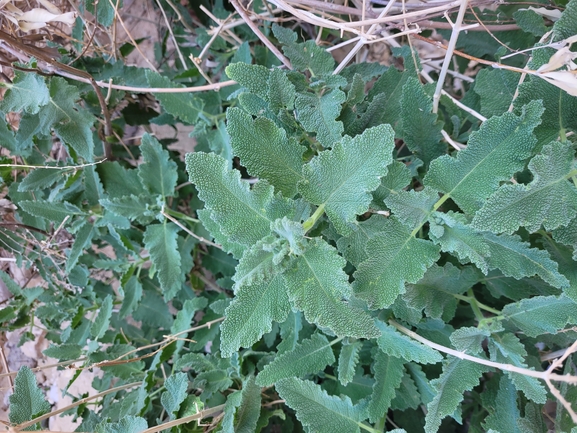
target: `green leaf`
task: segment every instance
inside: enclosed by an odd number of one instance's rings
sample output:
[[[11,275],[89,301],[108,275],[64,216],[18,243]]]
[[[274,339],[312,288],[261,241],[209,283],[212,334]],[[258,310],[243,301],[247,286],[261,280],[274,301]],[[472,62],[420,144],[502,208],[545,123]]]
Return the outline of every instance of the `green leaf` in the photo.
[[[443,366],[443,371],[440,377],[430,382],[436,390],[436,394],[434,398],[427,406],[427,414],[425,418],[425,433],[436,433],[440,426],[443,418],[454,413],[460,403],[463,399],[463,393],[470,390],[479,383],[479,378],[483,373],[488,371],[488,367],[472,362],[453,357],[449,357]]]
[[[371,338],[380,335],[371,316],[359,308],[348,305],[348,300],[351,295],[351,288],[348,282],[348,277],[343,270],[346,261],[339,256],[335,249],[321,239],[316,238],[310,240],[306,252],[293,261],[293,266],[283,274],[288,290],[289,298],[294,307],[303,312],[308,321],[322,327],[326,327],[332,330],[337,336],[348,336],[358,338]]]
[[[95,429],[96,433],[138,433],[148,428],[146,420],[140,417],[130,416],[126,416],[116,423],[103,422],[97,425]]]
[[[234,433],[254,433],[260,416],[261,408],[261,388],[255,384],[254,376],[250,376],[248,380],[245,382],[241,392],[241,399],[240,404],[236,412]]]
[[[404,411],[409,408],[413,409],[417,409],[421,403],[421,397],[415,384],[415,383],[409,374],[403,370],[403,374],[400,386],[397,388],[394,399],[392,400],[390,408],[393,410],[397,410]]]
[[[425,272],[439,257],[439,249],[432,242],[420,239],[416,239],[412,233],[396,219],[388,218],[385,232],[377,234],[367,242],[366,251],[368,258],[359,265],[354,275],[355,279],[353,286],[355,295],[367,301],[371,309],[383,308],[391,305],[399,295],[405,291],[404,282],[415,283],[421,279]]]
[[[577,130],[577,120],[573,114],[577,109],[577,98],[569,94],[564,90],[557,87],[536,76],[529,76],[518,88],[519,93],[514,103],[517,110],[523,105],[536,100],[540,100],[545,110],[542,117],[542,122],[534,131],[540,145],[544,145],[557,140],[559,136],[564,137],[567,130]],[[549,62],[550,58],[558,51],[556,49],[543,47],[533,51],[532,60],[526,66],[535,71],[544,64]],[[571,34],[575,34],[574,30]]]
[[[335,361],[335,359],[331,345],[324,335],[320,334],[314,334],[311,338],[298,343],[295,348],[291,351],[280,354],[259,373],[256,379],[257,384],[264,387],[269,386],[284,378],[299,377],[311,373],[317,373],[323,370],[328,365],[332,365]]]
[[[60,361],[75,360],[81,357],[82,350],[82,346],[75,344],[62,344],[57,346],[52,345],[42,352],[46,356],[57,359]]]
[[[120,309],[119,316],[120,318],[124,318],[131,314],[135,310],[139,303],[142,298],[143,292],[142,285],[136,276],[131,276],[129,280],[123,285],[124,297],[122,301],[122,305]]]
[[[95,120],[94,116],[86,109],[76,104],[76,101],[81,99],[77,87],[70,85],[63,79],[59,77],[55,77],[50,80],[50,102],[42,108],[38,114],[40,121],[37,131],[46,135],[50,128],[54,128],[55,133],[64,143],[72,148],[81,157],[90,162],[93,158],[94,145],[91,127]]]
[[[407,361],[412,361],[425,364],[432,364],[440,362],[443,358],[438,352],[400,333],[393,327],[377,320],[377,325],[381,332],[381,336],[377,338],[377,342],[380,349],[385,353],[391,356],[404,359]]]
[[[384,113],[383,122],[391,125],[395,131],[400,130],[398,123],[401,118],[401,104],[403,87],[410,77],[414,76],[409,71],[401,72],[394,67],[389,67],[374,84],[369,93],[369,97],[372,101],[377,98],[382,94],[386,99],[386,106]]]
[[[235,391],[227,396],[225,405],[224,409],[224,413],[223,420],[221,424],[221,430],[217,433],[234,433],[234,417],[236,410],[240,405],[241,397],[241,391]]]
[[[532,10],[528,9],[521,9],[513,12],[513,17],[520,28],[524,31],[532,34],[537,37],[541,37],[550,30],[544,23],[544,18]]]
[[[34,373],[26,366],[22,366],[18,372],[14,380],[14,386],[13,393],[9,398],[10,406],[9,419],[12,424],[20,424],[40,416],[50,411],[50,404],[46,401],[42,392],[38,387]]]
[[[228,162],[221,157],[213,154],[198,153],[186,154],[186,164],[190,179],[199,192],[199,197],[204,201],[206,208],[211,210],[212,219],[220,225],[222,234],[228,237],[229,241],[249,246],[271,233],[270,226],[272,220],[268,217],[266,209],[272,200],[273,188],[265,182],[258,182],[251,190],[248,182],[240,180],[240,171],[228,169]]]
[[[275,387],[281,398],[286,401],[287,406],[295,410],[297,419],[311,430],[317,433],[356,433],[360,432],[359,422],[366,417],[363,410],[358,406],[354,406],[348,397],[329,396],[320,386],[308,381],[304,381],[297,378],[287,378],[278,382]]]
[[[154,97],[159,101],[165,111],[170,114],[181,119],[184,123],[192,124],[196,123],[199,117],[203,112],[204,102],[199,98],[194,96],[190,93],[153,93]],[[176,84],[169,79],[147,68],[145,72],[149,86],[153,88],[182,88],[185,86]]]
[[[306,179],[299,184],[299,191],[305,199],[316,205],[323,206],[329,218],[339,233],[346,235],[351,233],[356,222],[355,217],[367,210],[372,198],[370,192],[376,189],[380,183],[379,178],[387,174],[387,167],[392,161],[392,150],[394,145],[393,132],[389,125],[382,125],[365,131],[362,135],[353,138],[345,137],[330,150],[323,151],[303,167],[303,174]]]
[[[166,379],[164,383],[166,390],[161,395],[160,401],[162,405],[167,412],[171,420],[174,420],[177,416],[180,406],[187,396],[188,381],[187,374],[179,372],[173,374]]]
[[[351,342],[346,339],[342,344],[338,360],[338,378],[340,383],[345,386],[353,380],[355,373],[356,367],[359,361],[359,353],[362,347],[362,341],[355,341]]]
[[[553,239],[558,242],[573,248],[573,260],[577,261],[577,218],[573,218],[566,226],[557,228],[557,229],[552,231]]]
[[[457,301],[454,295],[463,293],[477,283],[479,279],[477,273],[470,267],[460,269],[454,266],[450,262],[441,267],[435,264],[427,270],[423,278],[414,284],[408,284],[406,287],[406,292],[403,296],[408,305],[420,311],[424,310],[426,316],[433,318],[443,318],[444,321],[449,321],[454,317],[457,305]]]
[[[490,359],[497,362],[516,366],[522,368],[528,368],[525,359],[527,353],[524,346],[514,334],[510,333],[493,333],[488,341],[488,347],[490,354]],[[545,388],[538,379],[521,374],[512,372],[507,372],[507,374],[517,389],[523,392],[527,398],[537,403],[544,404],[547,400],[547,392]]]
[[[5,113],[12,112],[24,112],[32,114],[38,113],[42,107],[48,104],[50,100],[50,96],[48,88],[45,83],[45,79],[40,74],[23,72],[18,70],[14,70],[14,77],[11,83],[3,82],[1,86],[8,89],[4,95],[0,105],[0,110]]]
[[[482,207],[486,198],[490,196],[498,187],[500,182],[508,180],[518,171],[523,169],[525,160],[530,157],[537,140],[532,133],[533,129],[540,123],[540,117],[544,109],[538,101],[532,101],[524,107],[521,116],[516,116],[510,112],[498,117],[494,117],[484,122],[478,131],[471,134],[467,147],[457,153],[456,159],[447,155],[439,157],[431,163],[430,168],[423,183],[444,193],[455,201],[464,212],[472,214]]]
[[[153,221],[157,212],[152,211],[151,207],[156,205],[157,201],[154,200],[154,196],[142,194],[138,196],[132,195],[128,195],[121,197],[110,199],[101,199],[99,202],[104,208],[118,215],[126,217],[131,220],[135,220],[141,224],[146,225]]]
[[[375,215],[368,219],[360,222],[357,224],[358,230],[353,232],[348,236],[344,236],[338,239],[337,244],[338,250],[345,258],[349,262],[356,266],[368,258],[365,248],[368,241],[373,238],[376,234],[386,231],[389,226],[388,225],[385,218],[379,215]]]
[[[138,196],[146,193],[137,174],[137,170],[128,170],[121,166],[118,162],[114,161],[115,162],[104,162],[97,165],[96,168],[98,174],[103,183],[105,192],[109,195],[111,199],[116,198],[133,195]]]
[[[291,30],[281,27],[275,23],[272,28],[274,35],[283,46],[282,48],[284,53],[290,60],[294,69],[301,71],[309,71],[313,76],[320,75],[327,75],[332,73],[334,68],[334,60],[331,54],[316,45],[315,41],[309,40],[302,43],[296,43],[297,35]]]
[[[466,263],[470,261],[473,263],[486,274],[489,269],[488,258],[490,251],[489,245],[485,241],[483,234],[477,231],[468,225],[467,218],[463,214],[450,211],[446,213],[433,212],[429,220],[430,228],[429,235],[431,239],[440,246],[442,251],[452,253],[458,258],[461,263]]]
[[[244,284],[237,290],[235,298],[226,310],[225,319],[221,326],[221,342],[220,347],[223,357],[229,357],[238,351],[239,347],[249,347],[256,342],[266,333],[271,331],[273,321],[281,323],[286,319],[291,309],[283,277],[279,274],[272,279],[252,284]]]
[[[275,68],[270,73],[268,80],[268,93],[267,98],[270,104],[271,110],[278,110],[282,109],[293,110],[296,93],[295,87],[288,78],[285,71]]]
[[[144,162],[138,165],[138,176],[145,188],[152,193],[160,194],[163,198],[174,196],[174,191],[177,180],[177,166],[175,162],[171,161],[168,153],[155,138],[148,134],[143,134],[142,141],[140,147]]]
[[[365,111],[361,113],[359,117],[354,118],[349,124],[345,124],[345,133],[353,137],[361,133],[365,130],[385,123],[386,110],[387,104],[386,96],[383,94],[378,94],[368,104]],[[340,118],[343,118],[342,113]],[[363,97],[364,95],[364,88],[363,90]]]
[[[204,227],[210,234],[216,243],[220,245],[225,252],[232,254],[234,258],[240,258],[245,250],[246,246],[232,241],[226,236],[222,232],[218,223],[213,220],[212,213],[209,209],[198,209],[196,212],[199,219]]]
[[[292,197],[297,193],[296,184],[303,179],[302,172],[304,146],[299,145],[294,137],[288,138],[285,131],[274,124],[271,120],[261,117],[253,121],[252,117],[238,108],[230,108],[227,112],[227,118],[228,122],[227,129],[230,136],[234,154],[238,156],[242,164],[252,176],[265,179],[286,197]]]
[[[477,74],[474,87],[474,91],[479,95],[481,103],[481,114],[486,117],[498,116],[507,111],[512,101],[519,83],[519,75],[515,72],[504,69],[483,69]]]
[[[413,190],[409,191],[399,191],[398,193],[389,195],[384,201],[398,219],[400,221],[412,230],[423,225],[432,211],[434,205],[439,199],[438,192],[426,186],[423,190],[417,191]]]
[[[178,227],[172,223],[167,223],[166,221],[160,224],[154,224],[147,227],[143,237],[145,248],[149,250],[150,257],[157,271],[158,279],[160,283],[165,299],[172,299],[176,293],[180,290],[182,285],[181,258],[178,250],[177,237]]]
[[[302,125],[306,131],[316,133],[316,138],[323,147],[331,147],[341,140],[344,127],[342,122],[336,120],[340,113],[343,102],[347,99],[344,92],[338,89],[334,89],[323,93],[315,94],[310,93],[300,94],[296,97],[295,104],[297,119]]]
[[[34,216],[48,219],[56,224],[60,224],[67,217],[71,217],[77,215],[84,215],[84,213],[77,207],[67,202],[52,202],[44,200],[37,200],[35,201],[20,201],[18,204],[24,211]]]
[[[501,432],[520,433],[524,431],[519,428],[517,422],[520,418],[520,412],[517,405],[517,393],[515,387],[506,376],[502,376],[500,380],[500,384],[495,403],[495,411],[485,418],[483,426],[486,431],[492,429]]]
[[[65,178],[68,173],[68,171],[64,169],[60,170],[55,168],[49,168],[45,169],[41,168],[37,168],[30,172],[22,181],[18,186],[18,190],[19,192],[40,190],[51,187],[55,183]]]
[[[68,259],[66,263],[66,272],[69,273],[76,265],[80,256],[83,252],[86,247],[90,244],[94,235],[93,225],[89,222],[87,222],[79,229],[69,254]]]
[[[110,323],[110,319],[112,315],[113,300],[111,295],[107,295],[100,307],[100,310],[98,314],[95,318],[91,328],[91,333],[92,337],[96,340],[100,339],[108,329]]]
[[[403,360],[394,356],[390,356],[378,349],[375,354],[375,361],[373,365],[374,375],[376,380],[369,402],[368,410],[369,420],[374,423],[385,416],[395,395],[395,389],[399,387],[404,373]]]
[[[431,99],[425,92],[423,86],[416,77],[410,77],[403,86],[401,100],[401,127],[399,131],[402,135],[404,141],[408,148],[428,166],[431,161],[441,155],[445,154],[447,150],[447,144],[440,141],[443,139],[441,131],[443,127],[442,122],[439,122],[437,114],[432,112],[433,104]]]
[[[238,82],[242,86],[248,89],[252,93],[266,100],[268,95],[267,88],[267,83],[271,73],[268,68],[261,65],[252,65],[238,62],[240,63],[232,63],[227,66],[225,70],[228,77]]]
[[[530,299],[525,299],[515,303],[508,304],[501,310],[504,317],[530,337],[535,337],[542,334],[548,333],[555,334],[561,330],[568,324],[577,324],[577,304],[569,298],[564,296],[538,296]]]
[[[535,248],[530,248],[529,244],[522,241],[520,237],[516,235],[511,236],[503,234],[498,236],[489,232],[483,232],[485,240],[490,250],[490,255],[488,259],[489,269],[498,269],[502,271],[504,275],[518,279],[528,276],[538,275],[545,281],[554,287],[561,288],[569,286],[569,282],[563,275],[558,272],[558,264],[552,260],[546,251]]]
[[[87,10],[95,16],[95,18],[97,17],[99,23],[105,27],[112,26],[115,15],[115,8],[119,8],[119,11],[123,4],[123,0],[117,0],[113,3],[107,2],[102,2],[95,0],[84,0],[85,5]]]
[[[410,171],[404,163],[398,161],[394,161],[391,165],[388,166],[388,171],[387,175],[381,178],[381,185],[373,193],[373,203],[370,205],[379,209],[383,208],[384,200],[392,194],[396,194],[404,188],[411,182],[412,176]]]
[[[529,232],[535,232],[543,225],[547,231],[566,225],[574,218],[577,212],[577,188],[567,180],[571,176],[577,174],[577,171],[572,171],[574,155],[573,146],[569,143],[554,142],[549,145],[543,147],[542,152],[530,161],[529,168],[533,175],[533,181],[527,185],[503,185],[487,200],[483,206],[475,215],[472,222],[473,227],[480,230],[488,230],[498,233],[505,232],[511,234],[521,226],[526,227]]]

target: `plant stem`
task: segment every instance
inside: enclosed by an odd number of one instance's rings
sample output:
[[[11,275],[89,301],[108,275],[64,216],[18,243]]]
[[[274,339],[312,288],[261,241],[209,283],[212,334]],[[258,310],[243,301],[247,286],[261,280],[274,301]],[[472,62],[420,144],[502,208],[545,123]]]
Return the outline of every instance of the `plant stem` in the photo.
[[[325,204],[321,204],[309,219],[308,219],[303,223],[303,227],[305,230],[305,232],[308,232],[314,225],[324,212]]]

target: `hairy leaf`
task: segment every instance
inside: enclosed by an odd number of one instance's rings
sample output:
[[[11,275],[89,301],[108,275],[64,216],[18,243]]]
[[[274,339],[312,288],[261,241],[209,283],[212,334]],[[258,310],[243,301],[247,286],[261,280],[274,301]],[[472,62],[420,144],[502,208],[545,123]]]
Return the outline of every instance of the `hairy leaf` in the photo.
[[[529,336],[534,337],[546,333],[556,333],[568,324],[577,324],[577,304],[569,298],[564,296],[539,296],[506,305],[501,312],[505,317],[508,320]]]
[[[295,104],[297,119],[302,125],[307,132],[312,132],[316,133],[316,138],[323,147],[331,147],[341,140],[344,127],[342,122],[336,120],[340,113],[342,103],[346,100],[346,96],[344,92],[338,89],[334,89],[321,94],[311,94],[313,93],[300,94],[296,97]]]
[[[158,273],[158,277],[165,299],[171,299],[181,288],[182,283],[181,262],[181,258],[178,250],[177,237],[178,227],[172,223],[165,222],[158,224],[149,225],[146,229],[144,236],[144,244]]]
[[[383,208],[383,203],[386,198],[393,194],[396,194],[408,185],[411,181],[412,176],[410,171],[405,164],[398,161],[393,161],[393,163],[388,166],[388,171],[387,175],[381,178],[381,184],[373,193],[373,202],[370,206],[379,209]]]
[[[282,379],[303,376],[310,373],[316,373],[323,370],[326,366],[334,363],[335,359],[331,345],[324,335],[320,334],[314,334],[310,339],[304,340],[296,345],[293,351],[281,353],[259,373],[256,379],[256,383],[261,386],[269,386],[277,382]]]
[[[241,399],[240,404],[236,412],[234,433],[253,433],[256,429],[257,424],[261,410],[261,388],[255,384],[254,376],[250,376],[243,386],[241,393]]]
[[[138,165],[138,176],[146,189],[152,193],[160,194],[163,197],[169,197],[174,196],[174,190],[177,180],[176,162],[170,160],[168,153],[155,138],[146,133],[142,138],[142,142],[140,146],[144,162]]]
[[[111,295],[108,295],[103,301],[100,307],[100,310],[98,314],[95,318],[93,324],[91,328],[91,333],[92,337],[96,340],[100,339],[108,329],[110,323],[110,319],[112,315],[113,300]]]
[[[392,304],[400,293],[405,292],[404,283],[415,283],[421,279],[425,272],[439,257],[439,249],[432,242],[415,238],[413,234],[395,218],[388,218],[385,232],[377,234],[367,242],[366,251],[368,258],[359,265],[354,275],[355,279],[353,286],[356,295],[367,301],[371,309],[383,308]]]
[[[168,377],[163,384],[166,389],[161,395],[161,403],[168,414],[171,420],[175,419],[178,413],[180,406],[187,396],[188,380],[186,373],[178,372]]]
[[[359,361],[359,352],[362,346],[361,341],[355,341],[351,342],[347,340],[342,344],[338,360],[338,378],[340,383],[345,386],[353,380],[357,364]]]
[[[190,124],[194,124],[202,113],[204,104],[202,100],[190,93],[153,93],[155,97],[160,103],[166,112],[174,116],[179,118],[184,122]],[[147,68],[145,72],[148,85],[153,88],[180,88],[184,87],[173,82],[169,79]]]
[[[419,310],[424,310],[426,316],[433,318],[442,318],[446,321],[451,320],[454,316],[457,304],[457,300],[453,295],[463,293],[473,286],[479,279],[475,271],[470,267],[465,268],[461,270],[448,262],[443,268],[435,265],[428,269],[422,279],[414,284],[408,284],[406,287],[406,293],[402,296],[410,306]]]
[[[222,356],[227,357],[231,356],[238,351],[239,347],[249,347],[260,339],[263,335],[271,330],[273,320],[280,323],[286,320],[291,308],[282,275],[278,274],[274,278],[260,282],[241,286],[236,293],[235,298],[225,312],[226,317],[221,326],[221,347]]]
[[[427,364],[440,362],[443,358],[438,352],[400,333],[393,327],[377,320],[377,325],[382,334],[377,340],[379,348],[385,353],[392,356],[405,359],[407,361],[412,361]]]
[[[205,203],[206,208],[211,210],[212,219],[219,224],[221,231],[230,241],[249,246],[253,244],[270,233],[270,225],[272,221],[267,214],[266,208],[272,201],[273,188],[265,182],[258,182],[251,191],[249,183],[241,180],[239,171],[228,169],[228,162],[221,157],[214,154],[193,153],[186,155],[186,164],[190,179],[199,192],[199,196]]]
[[[403,360],[394,356],[390,356],[379,350],[375,352],[375,361],[373,365],[374,374],[376,381],[373,387],[373,391],[370,398],[368,409],[369,421],[376,422],[381,418],[385,416],[395,395],[395,389],[399,387],[404,373]]]
[[[447,149],[447,145],[441,141],[442,137],[441,131],[443,127],[442,122],[439,122],[437,114],[432,112],[433,104],[431,98],[427,95],[418,79],[411,76],[403,86],[401,100],[401,126],[400,130],[404,141],[409,149],[414,153],[428,166],[431,161],[441,155],[445,154]]]
[[[97,425],[95,429],[96,433],[138,433],[148,428],[146,420],[140,417],[130,416],[126,416],[118,422],[108,423],[110,422],[103,422]]]
[[[463,393],[470,390],[479,383],[479,377],[489,369],[485,366],[457,358],[451,357],[443,364],[443,371],[440,377],[430,382],[436,388],[436,394],[434,398],[427,406],[427,414],[425,418],[425,433],[436,433],[441,424],[443,418],[453,413],[463,399]]]
[[[45,79],[38,74],[23,72],[18,70],[14,70],[14,77],[11,83],[3,82],[1,87],[8,88],[0,104],[0,110],[5,113],[12,112],[19,112],[23,111],[32,114],[38,113],[42,107],[48,104],[50,100],[49,90],[45,83]]]
[[[351,295],[351,288],[348,282],[348,277],[342,269],[345,264],[345,260],[337,254],[336,250],[327,243],[320,239],[310,240],[307,250],[293,262],[293,267],[283,274],[288,288],[289,298],[294,307],[302,311],[308,321],[322,327],[327,327],[339,336],[345,336],[370,338],[380,335],[373,319],[365,312],[359,308],[349,305],[348,300]]]
[[[492,361],[508,364],[523,368],[528,368],[525,359],[527,353],[523,345],[515,335],[510,333],[493,333],[488,341],[488,346]],[[547,400],[547,392],[545,388],[538,379],[521,374],[512,372],[507,372],[507,374],[517,389],[523,392],[527,398],[537,403],[545,403]]]
[[[489,268],[487,257],[490,251],[489,245],[485,241],[483,234],[469,226],[467,219],[463,214],[450,211],[446,213],[433,212],[429,220],[430,226],[429,237],[440,246],[442,251],[453,253],[463,263],[470,261],[473,263],[487,275]]]
[[[537,140],[532,133],[533,129],[540,123],[540,117],[543,112],[543,108],[539,102],[535,101],[526,105],[523,109],[523,113],[519,116],[507,113],[499,117],[494,117],[484,122],[479,130],[471,135],[466,149],[459,151],[456,158],[447,155],[438,158],[432,162],[429,170],[424,180],[424,184],[432,187],[444,193],[453,199],[464,212],[472,214],[484,205],[484,200],[492,194],[499,186],[499,182],[507,180],[516,172],[521,170],[524,165],[523,161],[529,158]]]
[[[226,67],[225,71],[228,77],[238,82],[242,86],[248,89],[250,92],[255,94],[266,100],[267,98],[267,88],[266,84],[270,75],[269,69],[261,65],[252,65],[240,62],[236,63],[232,63]]]
[[[344,235],[351,234],[355,221],[355,216],[363,213],[367,210],[372,198],[370,192],[376,189],[379,185],[379,178],[387,174],[387,165],[392,162],[392,150],[394,143],[392,130],[388,124],[366,130],[362,135],[353,138],[345,137],[330,150],[326,150],[311,160],[303,169],[304,180],[299,185],[299,191],[303,197],[314,204],[324,207],[329,218],[339,232]]]
[[[35,216],[48,219],[56,224],[60,224],[67,217],[71,217],[75,215],[84,215],[84,213],[77,207],[67,202],[51,202],[44,200],[37,200],[35,201],[21,201],[17,204],[26,212]]]
[[[156,205],[156,202],[153,196],[143,194],[138,196],[132,195],[128,195],[121,197],[110,199],[101,199],[99,202],[104,208],[114,213],[136,221],[144,225],[148,224],[153,221],[156,213],[151,210],[152,206]]]
[[[227,129],[231,137],[231,142],[234,153],[252,176],[265,179],[286,197],[292,197],[297,193],[296,184],[303,179],[302,172],[304,146],[299,145],[296,139],[287,137],[286,132],[282,129],[277,127],[271,120],[261,117],[254,120],[238,108],[232,108],[227,111],[227,118],[228,122]]]
[[[12,424],[20,424],[29,421],[50,411],[50,405],[45,399],[44,395],[38,387],[34,373],[26,366],[22,366],[18,372],[14,380],[14,386],[13,393],[9,398],[10,406],[9,419]]]
[[[365,416],[364,411],[358,406],[354,406],[348,397],[340,398],[336,396],[329,396],[320,386],[308,381],[304,381],[297,378],[287,378],[278,382],[275,387],[281,398],[285,400],[287,405],[296,411],[296,416],[303,425],[318,433],[360,433],[359,423]]]
[[[398,219],[400,221],[412,230],[423,225],[428,218],[433,209],[434,204],[439,200],[439,196],[437,192],[430,188],[426,187],[422,190],[418,191],[413,190],[409,191],[399,191],[398,193],[389,195],[384,201]]]
[[[504,69],[481,69],[476,77],[474,91],[479,95],[481,103],[481,109],[480,113],[487,118],[500,115],[507,111],[512,101],[519,82],[519,77],[517,73]]]
[[[80,228],[76,234],[76,237],[72,246],[69,253],[68,259],[66,263],[66,272],[70,273],[71,271],[76,265],[85,248],[89,245],[92,239],[95,234],[92,224],[86,223]]]
[[[484,232],[485,243],[489,246],[490,254],[488,259],[489,269],[499,269],[507,276],[511,276],[518,279],[527,276],[539,275],[545,281],[557,288],[567,287],[570,283],[563,275],[558,272],[558,264],[552,260],[546,251],[534,248],[530,248],[529,244],[522,242],[519,236],[515,235],[510,236],[504,234],[498,236],[489,232]]]
[[[504,185],[495,192],[475,215],[472,222],[472,226],[481,230],[488,230],[498,233],[505,232],[511,234],[521,226],[525,227],[531,232],[537,231],[542,225],[549,231],[568,224],[575,216],[577,212],[577,189],[567,180],[571,176],[577,174],[576,170],[572,170],[574,153],[573,146],[568,143],[553,142],[543,148],[542,152],[530,161],[529,168],[533,174],[533,181],[527,185]]]
[[[344,236],[338,239],[337,244],[339,252],[351,263],[356,266],[368,258],[365,249],[367,242],[371,239],[378,233],[386,231],[388,227],[386,219],[376,214],[369,219],[359,222],[357,226],[359,228],[348,236]]]
[[[520,433],[524,431],[519,428],[517,422],[520,418],[520,413],[517,404],[517,393],[515,388],[511,382],[506,376],[502,376],[500,380],[500,384],[495,403],[495,411],[486,417],[484,424],[486,431],[492,429],[495,431],[515,433]]]

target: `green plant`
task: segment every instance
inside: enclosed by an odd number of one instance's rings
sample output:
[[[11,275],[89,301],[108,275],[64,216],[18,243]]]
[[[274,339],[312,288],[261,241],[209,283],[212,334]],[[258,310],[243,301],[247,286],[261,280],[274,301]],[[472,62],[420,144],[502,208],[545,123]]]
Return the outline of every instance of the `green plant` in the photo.
[[[45,355],[104,371],[93,387],[102,393],[97,409],[84,399],[70,411],[83,420],[78,432],[203,431],[202,418],[221,431],[375,432],[393,428],[414,432],[455,431],[465,420],[470,431],[541,432],[548,430],[541,412],[548,401],[560,402],[554,420],[557,431],[574,431],[575,369],[577,310],[577,171],[574,155],[577,103],[569,70],[552,72],[556,52],[569,56],[577,21],[577,1],[571,0],[551,29],[555,45],[537,46],[524,72],[531,75],[519,84],[514,64],[482,69],[459,102],[420,81],[421,62],[408,46],[392,50],[404,70],[372,63],[353,64],[336,73],[332,55],[288,28],[272,25],[272,34],[292,70],[277,68],[278,60],[248,37],[234,52],[223,39],[213,39],[211,49],[217,65],[210,75],[223,73],[237,84],[209,93],[154,93],[164,112],[153,122],[193,124],[197,147],[182,160],[149,133],[143,136],[139,147],[122,147],[122,127],[136,119],[147,125],[152,116],[132,101],[130,87],[175,88],[177,80],[203,81],[200,73],[168,77],[155,72],[91,58],[82,68],[99,83],[114,78],[114,84],[129,86],[109,92],[109,108],[118,112],[111,125],[116,136],[91,130],[101,106],[92,86],[17,70],[0,106],[2,113],[20,112],[18,131],[1,124],[3,146],[24,162],[17,167],[6,157],[1,172],[9,200],[19,208],[13,221],[0,226],[0,242],[22,262],[34,264],[47,286],[24,289],[0,272],[13,297],[0,316],[5,331],[34,325],[38,318],[52,343]],[[9,421],[19,429],[38,426],[48,409],[29,369],[23,367],[16,377]],[[503,8],[522,28],[533,29],[537,14]],[[68,161],[46,161],[53,144],[52,132],[69,153]],[[533,47],[535,36],[518,30],[516,49]],[[565,351],[547,369],[539,354],[560,349]],[[101,161],[108,148],[117,161]],[[22,69],[39,67],[32,58]],[[209,36],[201,31],[197,37],[207,43]]]

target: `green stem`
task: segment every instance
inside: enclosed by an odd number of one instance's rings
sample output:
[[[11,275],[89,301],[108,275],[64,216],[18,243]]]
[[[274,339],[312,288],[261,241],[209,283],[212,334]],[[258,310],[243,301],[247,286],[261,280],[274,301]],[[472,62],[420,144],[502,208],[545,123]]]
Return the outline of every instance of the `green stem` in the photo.
[[[367,425],[361,422],[357,422],[358,426],[362,429],[367,431],[371,433],[382,433],[382,430],[378,430]]]
[[[177,211],[171,209],[165,206],[164,211],[170,215],[176,218],[178,218],[194,223],[198,223],[201,221],[199,220],[191,217],[187,215]]]
[[[455,298],[468,303],[470,304],[474,303],[478,306],[477,307],[488,312],[489,312],[498,316],[501,315],[501,311],[497,310],[482,303],[477,300],[473,297],[455,294],[452,294]]]
[[[470,305],[474,313],[477,320],[478,321],[480,321],[484,319],[484,317],[480,309],[472,289],[469,289],[467,293],[471,299],[471,301]]]
[[[312,228],[319,218],[323,215],[325,206],[325,204],[321,204],[309,219],[308,219],[303,223],[303,227],[305,230],[305,232],[307,232]]]
[[[331,346],[341,341],[346,337],[343,336],[338,338],[337,338],[333,340],[329,343],[329,346]]]

